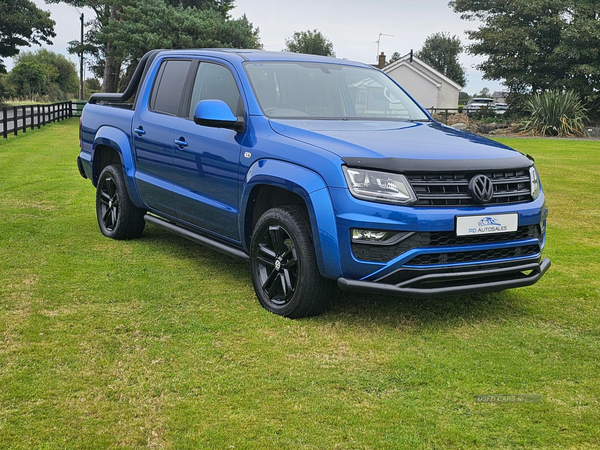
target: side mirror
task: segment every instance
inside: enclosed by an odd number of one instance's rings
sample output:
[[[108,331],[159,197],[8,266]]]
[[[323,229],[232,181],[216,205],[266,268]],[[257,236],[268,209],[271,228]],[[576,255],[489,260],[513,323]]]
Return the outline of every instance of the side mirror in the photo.
[[[233,113],[228,105],[224,101],[220,100],[209,99],[200,101],[195,108],[194,117],[194,122],[199,125],[218,128],[225,128],[234,130],[240,132],[244,130],[245,126],[244,119],[241,117],[236,117]]]

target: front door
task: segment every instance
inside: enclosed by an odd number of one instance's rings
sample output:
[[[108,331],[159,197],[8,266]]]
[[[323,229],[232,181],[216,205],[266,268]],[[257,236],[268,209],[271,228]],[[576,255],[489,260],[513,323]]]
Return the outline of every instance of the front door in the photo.
[[[187,222],[236,241],[240,240],[237,222],[237,211],[238,168],[243,134],[229,129],[208,127],[195,124],[193,116],[197,103],[202,100],[217,99],[226,102],[237,116],[244,114],[243,103],[237,83],[230,69],[224,65],[201,61],[195,75],[187,114],[178,123],[175,138],[177,142],[174,152],[174,196],[179,218]]]

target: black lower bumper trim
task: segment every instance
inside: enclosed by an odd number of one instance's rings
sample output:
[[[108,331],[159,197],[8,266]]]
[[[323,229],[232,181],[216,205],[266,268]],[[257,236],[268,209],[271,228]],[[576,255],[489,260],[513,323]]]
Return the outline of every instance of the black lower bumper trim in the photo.
[[[87,177],[84,170],[80,155],[77,158],[77,165],[80,175],[85,179],[87,179]]]
[[[346,279],[342,278],[337,279],[338,286],[343,290],[415,297],[435,297],[480,292],[490,292],[533,285],[544,275],[551,266],[551,261],[545,257],[540,263],[484,270],[424,275],[418,279],[412,280],[410,284],[427,283],[437,283],[436,287],[407,287],[405,282],[397,285]],[[448,281],[448,286],[438,286]],[[525,276],[524,271],[532,271]],[[459,283],[464,280],[464,284]],[[510,277],[511,273],[515,276]]]

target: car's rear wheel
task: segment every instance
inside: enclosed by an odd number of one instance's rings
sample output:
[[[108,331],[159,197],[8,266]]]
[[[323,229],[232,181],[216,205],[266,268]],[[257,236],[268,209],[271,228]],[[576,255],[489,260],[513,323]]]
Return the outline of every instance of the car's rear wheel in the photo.
[[[298,318],[318,315],[326,309],[333,294],[334,283],[321,276],[318,269],[309,220],[305,210],[300,207],[290,206],[270,209],[261,216],[254,227],[250,251],[250,259],[253,285],[258,298],[263,307],[276,314],[291,318]]]
[[[121,167],[118,165],[109,165],[104,168],[99,177],[96,194],[96,210],[98,223],[102,234],[113,239],[122,240],[139,238],[144,230],[145,224],[144,217],[145,211],[135,206],[129,197]]]

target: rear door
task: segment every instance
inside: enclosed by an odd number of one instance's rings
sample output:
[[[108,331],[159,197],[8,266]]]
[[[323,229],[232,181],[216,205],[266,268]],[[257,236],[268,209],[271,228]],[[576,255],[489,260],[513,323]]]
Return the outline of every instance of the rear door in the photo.
[[[218,99],[228,104],[234,114],[241,116],[245,115],[243,101],[234,72],[226,65],[210,61],[199,61],[192,70],[190,80],[192,84],[189,97],[185,102],[186,108],[176,129],[176,141],[184,145],[175,145],[174,156],[174,198],[180,219],[236,241],[240,240],[237,222],[237,208],[238,170],[241,146],[244,134],[228,129],[207,127],[195,124],[193,118],[195,108],[199,101],[209,99]]]
[[[168,215],[176,216],[176,210],[173,200],[173,161],[175,133],[183,98],[187,76],[192,64],[191,59],[166,59],[160,64],[149,98],[136,109],[133,122],[133,139],[136,158],[136,182],[142,200],[149,208]]]

